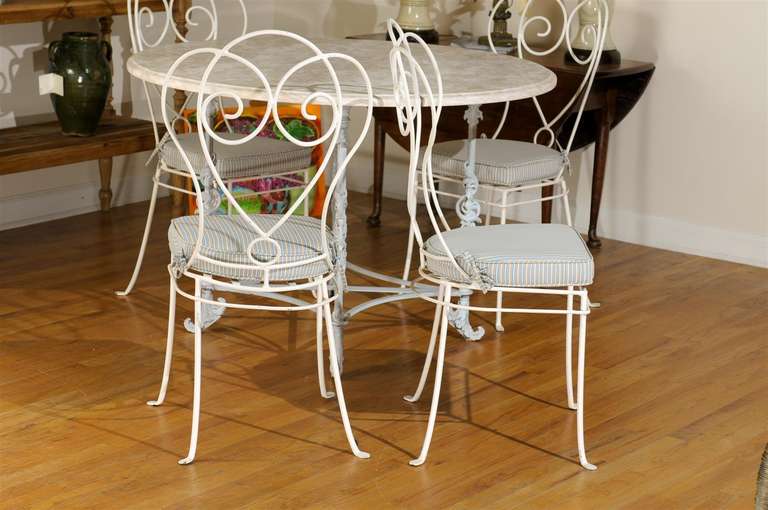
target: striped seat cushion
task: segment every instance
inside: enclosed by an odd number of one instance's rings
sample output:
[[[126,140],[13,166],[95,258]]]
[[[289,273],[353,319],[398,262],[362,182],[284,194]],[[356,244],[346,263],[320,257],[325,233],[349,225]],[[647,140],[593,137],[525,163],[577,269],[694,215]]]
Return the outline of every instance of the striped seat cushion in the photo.
[[[204,240],[199,254],[225,262],[251,265],[252,268],[231,268],[205,261],[193,261],[192,268],[202,273],[239,280],[262,280],[265,272],[257,268],[249,258],[246,252],[249,244],[258,236],[242,216],[211,215],[205,217]],[[281,256],[275,263],[283,264],[308,260],[324,253],[321,238],[321,222],[316,217],[292,216],[271,236],[280,246]],[[174,259],[189,259],[196,243],[198,228],[198,216],[184,216],[172,220],[168,233],[170,250]],[[321,260],[293,267],[269,271],[269,281],[291,281],[302,280],[327,274],[333,268],[325,261]],[[275,246],[268,242],[259,242],[254,245],[252,254],[258,259],[267,262],[274,258]],[[264,230],[268,230],[280,219],[279,215],[256,215],[249,216]],[[327,228],[329,245],[333,245],[332,233]]]
[[[240,145],[230,145],[214,142],[213,151],[216,156],[217,169],[222,179],[244,178],[269,175],[306,169],[312,165],[312,148],[298,146],[289,141],[263,137],[257,137],[251,141]],[[200,172],[206,165],[198,133],[179,134],[179,142],[196,172]],[[186,171],[186,166],[173,140],[169,138],[160,145],[160,156],[167,166]],[[240,139],[245,135],[237,134],[220,133],[221,138],[232,139]]]
[[[566,225],[552,224],[507,224],[458,228],[442,234],[451,252],[458,259],[470,259],[478,270],[490,279],[492,286],[523,287],[557,287],[590,285],[593,281],[594,267],[592,256],[578,232]],[[478,283],[466,281],[466,277],[449,261],[441,261],[426,257],[427,270],[437,276],[461,283]],[[437,236],[433,236],[425,244],[425,252],[444,257],[445,251]],[[466,272],[473,272],[462,265]]]
[[[510,140],[476,139],[476,174],[481,184],[504,186],[515,186],[557,177],[565,163],[565,156],[560,152],[545,146],[531,143]],[[468,140],[460,140],[435,144],[433,151],[433,174],[459,178],[464,178],[464,165],[468,157]]]

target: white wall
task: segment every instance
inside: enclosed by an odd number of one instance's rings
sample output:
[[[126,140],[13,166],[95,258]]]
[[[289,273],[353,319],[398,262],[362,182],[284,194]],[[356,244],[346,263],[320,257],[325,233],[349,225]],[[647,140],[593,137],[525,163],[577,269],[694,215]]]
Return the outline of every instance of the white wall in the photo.
[[[658,69],[642,101],[613,133],[599,226],[601,236],[635,243],[768,267],[768,3],[764,0],[617,0],[612,33],[625,58],[655,62]],[[587,230],[593,155],[592,148],[571,157],[576,170],[571,180],[571,197],[579,229]],[[482,14],[472,22],[474,32],[482,31],[485,18]],[[536,212],[530,208],[517,218],[535,222]]]
[[[768,1],[756,0],[617,0],[613,31],[615,42],[626,58],[657,62],[657,72],[644,98],[613,134],[599,230],[605,237],[768,267]],[[95,163],[0,177],[0,228],[97,208],[98,176]],[[247,0],[252,28],[271,27],[293,30],[312,37],[340,37],[383,30],[387,17],[397,14],[397,0]],[[48,100],[23,91],[36,90],[35,75],[43,70],[44,57],[32,58],[41,43],[55,39],[38,24],[4,27],[0,34],[0,75],[13,78],[0,83],[0,125],[12,125],[26,116],[50,111]],[[435,0],[435,14],[442,33],[480,31],[491,1]],[[145,157],[138,155],[116,161],[115,190],[118,204],[147,197],[149,173],[141,168]],[[576,170],[570,184],[578,228],[586,229],[591,178],[592,149],[573,156]],[[384,194],[395,197],[403,197],[405,152],[389,143]],[[350,171],[350,189],[370,191],[372,146],[369,139]],[[116,101],[138,100],[137,89],[116,75]],[[115,28],[120,43],[126,44],[125,20],[116,19]],[[538,213],[530,208],[520,218],[535,220]],[[116,48],[116,66],[121,66],[124,50]],[[32,191],[35,201],[18,200]],[[125,178],[117,175],[122,167],[129,170]]]
[[[614,40],[626,58],[655,62],[658,69],[643,99],[613,133],[599,226],[601,237],[768,267],[768,1],[756,0],[617,0],[613,26]],[[373,0],[298,0],[275,3],[275,26],[314,35],[339,37],[352,34],[382,31],[387,17],[398,12],[395,1]],[[442,33],[483,32],[490,2],[437,1],[436,17]],[[571,180],[571,198],[578,228],[585,232],[588,222],[593,153],[591,148],[572,156],[575,170]],[[406,155],[398,146],[388,143],[384,195],[403,198]],[[368,141],[350,172],[349,188],[366,192],[371,191],[372,142]],[[538,208],[530,207],[517,216],[520,220],[538,221]]]
[[[606,237],[768,267],[768,1],[735,1],[618,0],[613,32],[617,45],[627,57],[656,62],[658,68],[642,102],[614,132],[600,226]],[[590,177],[591,151],[581,157],[580,192]],[[578,200],[579,217],[584,218],[586,201]]]

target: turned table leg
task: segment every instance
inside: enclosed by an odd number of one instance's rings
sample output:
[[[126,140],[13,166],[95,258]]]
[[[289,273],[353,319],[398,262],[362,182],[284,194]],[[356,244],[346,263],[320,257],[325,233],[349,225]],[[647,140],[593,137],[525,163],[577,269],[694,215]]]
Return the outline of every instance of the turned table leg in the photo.
[[[111,203],[113,195],[111,188],[111,179],[113,162],[112,158],[100,158],[98,161],[101,187],[99,193],[100,207],[101,211],[109,211],[111,207]],[[98,17],[100,40],[111,43],[112,26],[113,20],[111,16]],[[116,112],[113,106],[112,86],[110,84],[109,93],[105,107],[99,122],[103,124],[114,120],[116,116]],[[111,59],[109,65],[111,71],[113,67]]]
[[[101,187],[99,193],[100,205],[101,211],[106,211],[110,210],[113,194],[111,188],[111,181],[113,158],[100,158],[98,161],[100,175]]]
[[[98,17],[100,33],[100,39],[111,44],[111,40],[113,19],[111,16]],[[115,119],[116,115],[116,112],[113,105],[113,94],[112,85],[110,85],[108,98],[107,99],[105,108],[101,118],[101,122],[104,123]],[[109,63],[110,70],[113,71],[113,63],[110,58]]]
[[[551,223],[552,209],[552,200],[545,200],[548,198],[553,196],[553,186],[546,186],[541,188],[541,197],[543,200],[541,203],[541,222],[546,224]]]
[[[588,247],[593,248],[600,248],[602,243],[597,234],[597,227],[608,155],[610,132],[614,120],[616,105],[616,90],[608,91],[604,108],[596,112],[598,119],[598,127],[595,145],[591,200],[590,219],[588,234]]]
[[[373,183],[372,206],[372,211],[370,215],[367,219],[367,224],[372,227],[378,227],[381,223],[380,217],[381,213],[383,189],[384,166],[386,139],[386,133],[380,122],[374,121],[374,142]]]

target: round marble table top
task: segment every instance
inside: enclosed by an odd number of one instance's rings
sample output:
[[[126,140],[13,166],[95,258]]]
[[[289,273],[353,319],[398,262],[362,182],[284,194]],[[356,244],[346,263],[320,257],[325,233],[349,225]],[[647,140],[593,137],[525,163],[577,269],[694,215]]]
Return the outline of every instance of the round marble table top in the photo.
[[[556,75],[539,64],[508,56],[498,56],[490,53],[443,46],[431,46],[442,74],[444,87],[443,106],[469,105],[509,101],[533,97],[551,91],[556,84]],[[372,84],[375,106],[395,106],[389,62],[390,42],[346,39],[332,40],[313,40],[323,52],[346,54],[358,60],[368,73]],[[263,36],[243,41],[232,51],[254,64],[266,77],[272,87],[297,63],[313,54],[311,50],[300,43],[283,37]],[[130,57],[126,66],[130,74],[147,82],[162,85],[168,71],[177,58],[192,49],[216,45],[210,42],[173,44],[148,49]],[[266,93],[257,76],[242,64],[227,57],[218,62],[206,88],[205,93],[232,93],[249,100],[266,100]],[[313,92],[333,90],[332,82],[324,65],[315,63],[300,71],[288,81],[278,100],[287,103],[301,103]],[[210,54],[200,54],[189,58],[178,68],[168,83],[172,88],[199,93],[202,74],[210,60]],[[363,80],[360,74],[350,63],[334,60],[334,66],[341,84],[344,105],[358,106],[365,98]],[[427,59],[421,48],[414,48],[414,52],[429,77],[434,77]]]

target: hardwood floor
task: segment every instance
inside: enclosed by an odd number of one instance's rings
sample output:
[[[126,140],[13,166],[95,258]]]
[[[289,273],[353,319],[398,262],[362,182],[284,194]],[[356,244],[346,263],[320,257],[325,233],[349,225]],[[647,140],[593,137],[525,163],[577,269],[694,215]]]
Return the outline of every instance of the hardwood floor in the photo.
[[[374,457],[359,461],[348,452],[335,402],[319,397],[313,349],[314,321],[309,313],[282,315],[232,310],[204,336],[203,401],[198,458],[192,466],[178,466],[175,461],[186,454],[191,414],[191,336],[179,326],[168,402],[157,409],[143,404],[159,390],[167,314],[167,206],[161,209],[137,292],[124,299],[112,294],[127,282],[141,234],[145,203],[0,233],[0,507],[6,509],[46,508],[208,508],[446,508],[469,509],[567,508],[709,509],[751,507],[760,455],[768,438],[768,270],[608,241],[596,255],[597,281],[590,293],[603,306],[591,315],[588,335],[586,425],[588,454],[600,470],[587,473],[576,464],[575,415],[566,409],[563,367],[564,319],[544,316],[505,316],[506,333],[494,333],[492,315],[474,317],[488,332],[485,340],[469,344],[453,334],[449,337],[442,403],[428,464],[418,469],[406,463],[419,452],[430,399],[410,405],[400,397],[414,389],[427,343],[432,306],[423,302],[384,306],[354,318],[346,330],[345,390],[358,440]],[[350,259],[396,275],[402,260],[407,231],[403,204],[386,204],[382,229],[365,228],[369,198],[352,194],[350,208]],[[192,309],[180,298],[180,320]],[[525,304],[546,303],[547,298],[525,298]]]

